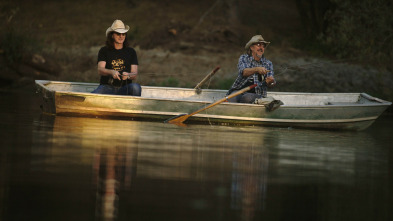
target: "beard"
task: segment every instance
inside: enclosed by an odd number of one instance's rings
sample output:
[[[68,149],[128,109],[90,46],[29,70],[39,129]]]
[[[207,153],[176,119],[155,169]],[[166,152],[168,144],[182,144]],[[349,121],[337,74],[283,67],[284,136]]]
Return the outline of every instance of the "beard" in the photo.
[[[256,55],[258,58],[262,58],[263,56],[263,51],[261,50],[256,51],[259,53],[256,53]]]

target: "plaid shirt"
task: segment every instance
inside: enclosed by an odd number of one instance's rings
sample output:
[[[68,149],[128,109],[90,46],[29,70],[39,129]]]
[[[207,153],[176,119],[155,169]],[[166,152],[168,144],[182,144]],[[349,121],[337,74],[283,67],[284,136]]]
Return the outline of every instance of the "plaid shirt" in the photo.
[[[257,84],[257,87],[255,87],[255,93],[264,97],[268,96],[267,95],[267,86],[265,80],[265,78],[269,76],[273,76],[274,77],[273,65],[271,61],[267,59],[263,56],[260,60],[261,61],[257,61],[250,55],[246,54],[242,54],[239,59],[238,64],[238,76],[231,88],[228,92],[227,95],[236,90],[239,90],[245,87],[246,87],[248,82],[252,82],[253,84]],[[271,71],[267,73],[267,76],[262,76],[262,80],[261,82],[258,78],[259,73],[255,73],[247,77],[243,77],[243,70],[246,68],[252,68],[254,67],[264,67],[268,70],[270,70]]]

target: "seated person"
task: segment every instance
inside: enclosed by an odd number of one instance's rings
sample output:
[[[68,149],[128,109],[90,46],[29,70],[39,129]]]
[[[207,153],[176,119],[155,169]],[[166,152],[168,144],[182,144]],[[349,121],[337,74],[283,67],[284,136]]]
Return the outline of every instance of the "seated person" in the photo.
[[[274,77],[273,66],[272,62],[264,57],[264,53],[266,48],[270,42],[265,41],[261,35],[257,35],[252,37],[250,41],[245,45],[246,53],[241,55],[239,59],[238,66],[238,76],[230,89],[227,94],[228,95],[244,88],[253,84],[257,84],[257,86],[249,91],[234,97],[228,100],[229,102],[248,103],[255,103],[257,98],[259,100],[258,104],[264,104],[261,101],[265,99],[267,95],[267,87],[273,87],[276,83]],[[266,99],[266,102],[270,102],[274,99]]]
[[[128,46],[127,35],[130,26],[124,24],[121,20],[115,20],[111,27],[106,30],[106,45],[99,50],[98,57],[98,73],[100,76],[100,85],[91,93],[109,94],[126,95],[141,96],[141,86],[131,81],[136,79],[138,74],[138,61],[136,51],[132,48]]]

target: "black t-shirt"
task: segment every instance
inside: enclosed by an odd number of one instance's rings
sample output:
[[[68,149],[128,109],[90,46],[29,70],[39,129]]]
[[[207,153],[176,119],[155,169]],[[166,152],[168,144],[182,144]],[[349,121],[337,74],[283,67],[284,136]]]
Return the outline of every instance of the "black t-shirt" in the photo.
[[[112,49],[105,46],[100,49],[98,55],[98,59],[97,63],[101,61],[105,61],[106,63],[105,69],[110,69],[118,71],[121,73],[124,71],[126,72],[130,72],[131,70],[131,65],[138,65],[138,61],[136,51],[132,48],[128,47],[117,50],[118,49]],[[113,78],[110,76],[101,76],[100,80],[100,84],[108,84],[109,80]],[[120,84],[120,80],[114,80],[114,85],[118,85]],[[133,82],[130,80],[128,80],[128,83]]]

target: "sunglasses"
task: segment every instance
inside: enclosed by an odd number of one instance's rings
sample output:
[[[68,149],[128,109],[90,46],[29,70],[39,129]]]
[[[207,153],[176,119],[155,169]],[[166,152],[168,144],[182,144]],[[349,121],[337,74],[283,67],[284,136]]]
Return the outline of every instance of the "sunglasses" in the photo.
[[[256,45],[256,46],[265,48],[266,46],[266,44],[264,43],[256,43],[252,45]]]
[[[113,33],[119,36],[126,36],[126,33],[119,33],[115,32]]]

